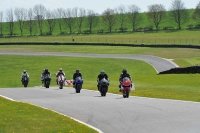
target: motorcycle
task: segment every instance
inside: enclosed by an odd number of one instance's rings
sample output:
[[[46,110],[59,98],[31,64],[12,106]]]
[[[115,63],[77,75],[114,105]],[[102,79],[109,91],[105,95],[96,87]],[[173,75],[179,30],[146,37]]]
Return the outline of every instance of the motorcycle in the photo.
[[[44,87],[49,88],[50,84],[51,78],[49,74],[45,74],[47,75],[44,75],[44,79],[43,84],[44,82]]]
[[[131,81],[128,77],[124,77],[121,82],[121,91],[122,93],[124,98],[128,98],[129,96],[130,91],[132,86],[132,82]]]
[[[81,77],[77,77],[75,80],[75,84],[74,87],[76,91],[76,93],[80,93],[81,88],[82,90],[83,79]]]
[[[58,77],[58,81],[59,89],[63,89],[63,87],[65,83],[65,78],[61,73]]]
[[[27,87],[29,80],[27,74],[23,74],[22,79],[22,84],[25,86],[23,87]]]
[[[99,88],[98,88],[101,94],[101,96],[106,96],[107,90],[108,92],[109,81],[104,78],[99,82]]]

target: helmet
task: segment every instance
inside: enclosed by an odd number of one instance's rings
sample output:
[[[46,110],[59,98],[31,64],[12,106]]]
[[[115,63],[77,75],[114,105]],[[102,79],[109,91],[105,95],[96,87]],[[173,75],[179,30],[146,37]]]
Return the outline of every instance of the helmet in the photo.
[[[64,70],[61,68],[59,68],[59,71],[62,72]]]
[[[101,70],[100,73],[103,74],[106,72],[103,70]]]
[[[26,73],[26,70],[23,70],[23,73]]]
[[[44,71],[47,72],[48,72],[48,68],[45,68]]]
[[[78,69],[76,69],[76,73],[79,73],[81,71]]]
[[[124,68],[122,71],[123,74],[126,74],[127,72],[126,68],[125,70]]]

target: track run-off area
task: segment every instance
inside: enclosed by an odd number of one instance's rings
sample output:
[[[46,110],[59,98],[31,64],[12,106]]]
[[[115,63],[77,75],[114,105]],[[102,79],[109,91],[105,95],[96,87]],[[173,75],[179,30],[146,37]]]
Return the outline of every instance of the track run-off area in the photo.
[[[95,91],[87,90],[83,89],[78,95],[73,88],[68,88],[60,89],[57,87],[43,88],[45,87],[35,86],[37,87],[19,88],[0,88],[0,95],[14,100],[22,102],[26,102],[55,111],[83,122],[96,128],[105,133],[166,133],[195,133],[200,132],[200,103],[196,102],[181,101],[177,100],[162,99],[148,98],[132,96],[124,99],[122,95],[112,94],[108,93],[106,97],[101,97],[99,92]],[[161,58],[153,56],[137,55],[129,55],[107,54],[84,54],[66,53],[44,52],[0,52],[0,55],[20,55],[43,56],[67,56],[80,57],[103,58],[120,58],[129,59],[142,60],[148,63],[154,67],[157,72],[168,70],[177,66],[176,64],[168,60]]]

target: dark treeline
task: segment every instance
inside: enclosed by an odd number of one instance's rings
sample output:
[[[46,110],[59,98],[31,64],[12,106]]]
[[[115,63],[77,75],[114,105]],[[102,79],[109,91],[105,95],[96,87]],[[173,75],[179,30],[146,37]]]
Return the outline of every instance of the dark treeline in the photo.
[[[16,36],[16,30],[19,34],[17,36],[23,36],[24,30],[28,31],[30,36],[37,34],[33,31],[37,30],[38,35],[52,35],[55,30],[59,31],[58,34],[71,34],[76,33],[80,34],[87,33],[87,34],[94,33],[109,33],[118,31],[119,32],[126,32],[127,30],[132,31],[130,32],[142,31],[163,30],[182,29],[182,26],[186,23],[191,19],[196,22],[196,26],[191,24],[187,26],[190,29],[195,28],[200,29],[200,1],[194,9],[191,14],[190,12],[191,10],[186,9],[183,2],[180,0],[173,0],[170,8],[167,12],[163,4],[157,4],[149,5],[147,13],[142,13],[139,7],[135,5],[131,5],[127,6],[121,5],[113,9],[109,8],[103,11],[101,15],[97,14],[94,10],[87,10],[83,8],[67,8],[69,9],[58,8],[55,10],[51,10],[47,9],[41,4],[33,6],[33,8],[26,9],[22,8],[9,9],[5,12],[0,11],[0,37],[12,36]],[[160,27],[164,22],[167,18],[176,25],[174,26],[170,26],[166,25],[161,28]],[[148,25],[144,27],[138,27],[142,22],[148,20]],[[94,31],[98,26],[99,30],[95,32]],[[127,27],[129,24],[129,30]],[[117,29],[113,27],[119,27]],[[104,25],[100,27],[99,25]]]

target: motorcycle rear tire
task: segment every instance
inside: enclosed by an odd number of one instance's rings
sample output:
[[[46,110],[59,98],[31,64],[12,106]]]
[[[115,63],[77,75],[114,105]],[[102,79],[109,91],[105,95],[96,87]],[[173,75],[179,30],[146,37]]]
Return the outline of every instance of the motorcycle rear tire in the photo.
[[[130,91],[126,90],[126,98],[129,98],[129,92]]]
[[[61,85],[60,84],[59,89],[63,89],[63,86]]]
[[[126,96],[127,95],[123,94],[123,97],[126,98]]]
[[[24,87],[27,87],[27,84],[24,84]]]
[[[49,85],[45,85],[46,88],[49,88]]]
[[[76,93],[80,93],[81,87],[81,85],[79,84],[77,85],[76,86]]]
[[[102,93],[101,91],[102,95],[102,96],[106,96],[107,90],[109,88],[104,87],[101,89]]]

